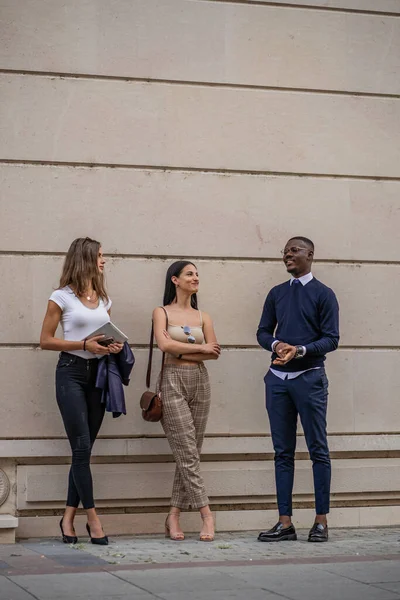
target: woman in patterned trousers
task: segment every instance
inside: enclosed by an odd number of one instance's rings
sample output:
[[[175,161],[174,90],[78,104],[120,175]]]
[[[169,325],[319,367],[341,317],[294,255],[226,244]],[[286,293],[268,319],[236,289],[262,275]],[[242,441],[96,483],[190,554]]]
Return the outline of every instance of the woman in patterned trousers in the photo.
[[[157,307],[153,312],[154,332],[158,346],[166,355],[164,370],[161,386],[161,396],[163,407],[162,425],[170,445],[176,464],[170,510],[165,523],[166,533],[173,540],[184,540],[184,535],[179,523],[180,511],[192,508],[199,510],[203,523],[200,535],[200,541],[214,541],[214,522],[200,469],[200,454],[210,407],[210,387],[208,373],[203,361],[219,359],[220,347],[216,339],[212,321],[209,315],[198,309],[196,296],[199,286],[199,277],[197,269],[194,264],[188,261],[177,261],[170,266],[167,272],[163,303],[165,307]]]

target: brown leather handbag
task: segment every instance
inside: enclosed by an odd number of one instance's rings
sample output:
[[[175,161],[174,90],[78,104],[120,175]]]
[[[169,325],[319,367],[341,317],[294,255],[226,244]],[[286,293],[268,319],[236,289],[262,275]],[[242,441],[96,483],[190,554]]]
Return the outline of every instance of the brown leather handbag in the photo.
[[[142,394],[140,401],[140,406],[142,410],[142,416],[145,421],[154,422],[160,421],[162,417],[162,412],[161,389],[164,371],[165,353],[163,353],[161,371],[159,385],[159,391],[158,393],[148,390]],[[146,386],[148,389],[150,385],[153,353],[154,335],[154,325],[152,321],[149,349],[149,355],[147,372],[146,377]],[[166,316],[166,331],[168,328],[168,314],[162,306]]]

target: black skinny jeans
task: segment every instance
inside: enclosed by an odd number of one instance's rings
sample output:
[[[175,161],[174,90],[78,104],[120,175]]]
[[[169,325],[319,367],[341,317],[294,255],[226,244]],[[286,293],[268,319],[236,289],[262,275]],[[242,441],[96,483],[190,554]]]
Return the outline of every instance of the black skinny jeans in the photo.
[[[98,359],[85,359],[65,352],[61,352],[56,371],[56,395],[58,404],[72,451],[72,463],[69,475],[67,506],[78,507],[80,500],[84,509],[94,508],[93,487],[90,465],[91,451],[104,417],[105,405],[101,403],[101,390],[95,389],[95,384],[98,365]]]

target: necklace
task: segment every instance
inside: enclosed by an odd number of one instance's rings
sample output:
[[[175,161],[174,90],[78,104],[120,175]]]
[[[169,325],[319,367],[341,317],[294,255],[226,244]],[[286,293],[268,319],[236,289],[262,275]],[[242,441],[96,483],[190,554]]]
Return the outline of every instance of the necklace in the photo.
[[[90,302],[92,303],[96,301],[96,293],[93,291],[91,295],[86,296],[86,299]]]

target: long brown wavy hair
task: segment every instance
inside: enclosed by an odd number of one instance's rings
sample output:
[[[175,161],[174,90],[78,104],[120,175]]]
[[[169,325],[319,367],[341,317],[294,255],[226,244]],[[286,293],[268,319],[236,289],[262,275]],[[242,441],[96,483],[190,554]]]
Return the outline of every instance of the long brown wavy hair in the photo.
[[[98,268],[98,257],[101,243],[90,238],[78,238],[73,241],[66,255],[60,280],[59,289],[69,285],[77,296],[84,295],[87,290],[88,284],[92,284],[93,289],[99,298],[106,302],[108,301],[108,295],[106,291],[104,277]]]

